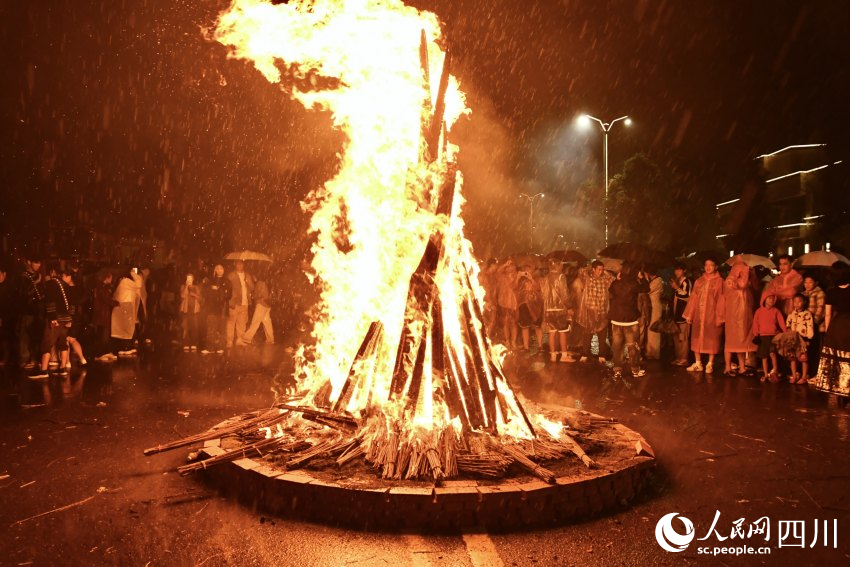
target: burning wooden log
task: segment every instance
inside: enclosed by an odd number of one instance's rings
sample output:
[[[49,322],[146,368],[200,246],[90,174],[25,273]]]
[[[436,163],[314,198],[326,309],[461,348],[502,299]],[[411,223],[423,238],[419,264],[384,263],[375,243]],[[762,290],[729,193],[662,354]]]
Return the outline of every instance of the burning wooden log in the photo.
[[[299,412],[306,416],[322,418],[322,419],[335,421],[354,426],[357,427],[357,421],[352,417],[323,410],[301,406],[294,406],[286,404],[281,404],[281,407],[293,412]]]
[[[363,361],[374,357],[377,348],[381,341],[383,334],[383,324],[379,321],[374,321],[371,324],[353,360],[346,380],[342,388],[336,401],[332,407],[332,412],[337,413],[345,409],[356,386],[354,382],[358,377],[357,371],[360,364]]]

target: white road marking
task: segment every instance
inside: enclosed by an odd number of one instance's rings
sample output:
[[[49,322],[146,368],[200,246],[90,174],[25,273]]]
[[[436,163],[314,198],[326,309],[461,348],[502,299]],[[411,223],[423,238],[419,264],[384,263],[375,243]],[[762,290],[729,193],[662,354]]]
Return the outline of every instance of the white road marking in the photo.
[[[467,549],[473,567],[502,567],[505,565],[500,558],[495,546],[488,534],[464,534],[463,539]]]
[[[431,567],[435,564],[431,562],[432,550],[429,545],[428,541],[422,536],[414,534],[405,534],[402,537],[410,552],[411,558],[410,567]]]

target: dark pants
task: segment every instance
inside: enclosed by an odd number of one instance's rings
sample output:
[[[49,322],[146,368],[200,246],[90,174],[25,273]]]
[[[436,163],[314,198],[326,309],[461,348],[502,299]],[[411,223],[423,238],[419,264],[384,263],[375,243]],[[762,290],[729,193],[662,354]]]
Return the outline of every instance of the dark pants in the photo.
[[[206,332],[204,336],[204,347],[210,350],[216,350],[223,349],[225,345],[226,319],[222,313],[208,313],[206,316]]]
[[[640,369],[640,351],[638,347],[639,333],[639,325],[636,323],[628,326],[620,325],[612,325],[612,344],[614,368],[617,369],[622,368],[623,364],[624,350],[628,349],[630,361],[630,366],[633,371]]]
[[[199,323],[200,315],[197,313],[181,313],[183,336],[183,344],[187,346],[197,346],[199,341]]]
[[[110,339],[111,325],[107,324],[108,325],[95,325],[92,338],[93,340],[93,348],[95,357],[99,357],[109,352],[110,352]]]
[[[611,357],[610,350],[607,342],[608,338],[608,324],[603,329],[598,332],[594,332],[588,329],[581,327],[582,341],[581,355],[589,357],[593,356],[591,348],[593,336],[597,334],[599,346],[599,356],[607,359]]]

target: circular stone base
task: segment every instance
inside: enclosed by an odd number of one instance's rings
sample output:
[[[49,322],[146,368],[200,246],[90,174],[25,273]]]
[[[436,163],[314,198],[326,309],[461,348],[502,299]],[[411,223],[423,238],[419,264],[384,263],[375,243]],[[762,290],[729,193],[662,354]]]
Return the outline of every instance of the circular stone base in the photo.
[[[244,504],[264,513],[359,529],[396,531],[405,530],[452,532],[467,529],[502,531],[555,525],[587,518],[629,503],[643,488],[655,462],[653,450],[640,435],[624,426],[588,412],[566,408],[557,408],[562,415],[594,420],[593,436],[605,439],[607,450],[601,455],[591,455],[597,466],[591,469],[586,468],[575,458],[576,465],[561,471],[553,485],[531,476],[520,476],[495,480],[446,480],[439,486],[424,482],[383,481],[374,474],[366,475],[360,473],[343,478],[314,470],[301,469],[286,471],[275,468],[261,458],[245,458],[206,469],[202,474],[224,493],[235,497]],[[210,457],[222,454],[222,438],[206,442],[202,453]]]

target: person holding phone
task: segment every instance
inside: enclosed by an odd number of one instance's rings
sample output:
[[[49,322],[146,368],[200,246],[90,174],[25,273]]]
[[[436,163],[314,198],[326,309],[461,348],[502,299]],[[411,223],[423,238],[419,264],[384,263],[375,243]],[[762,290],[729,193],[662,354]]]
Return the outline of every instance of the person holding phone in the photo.
[[[201,296],[200,287],[195,284],[193,273],[187,273],[184,284],[181,285],[180,296],[181,300],[179,312],[181,317],[183,346],[183,351],[196,351],[199,337],[199,320],[201,309]]]

